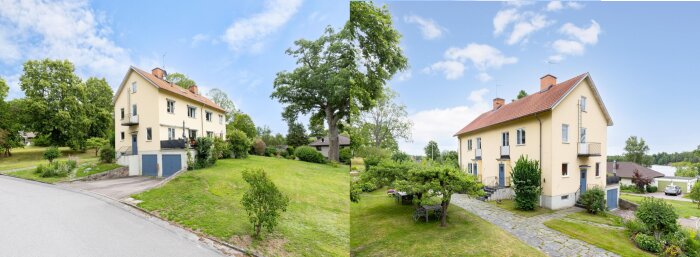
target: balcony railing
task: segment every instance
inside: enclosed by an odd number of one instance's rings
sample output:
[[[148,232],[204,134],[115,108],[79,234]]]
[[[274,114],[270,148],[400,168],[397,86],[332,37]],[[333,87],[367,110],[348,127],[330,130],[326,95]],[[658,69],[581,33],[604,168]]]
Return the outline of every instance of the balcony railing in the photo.
[[[125,116],[127,117],[121,119],[121,124],[124,126],[128,126],[137,125],[139,124],[139,120],[138,115],[131,115],[129,114]]]
[[[482,149],[475,149],[475,159],[480,160],[482,157]]]
[[[587,143],[578,143],[578,156],[582,157],[595,156],[601,156],[601,143],[594,143],[591,142]]]
[[[183,149],[187,147],[187,141],[183,139],[175,139],[171,140],[161,140],[160,143],[161,149]]]
[[[617,176],[606,176],[606,185],[620,184],[619,183],[621,178]]]
[[[510,158],[510,154],[509,148],[510,150],[509,146],[500,146],[500,157],[503,159],[508,159]]]

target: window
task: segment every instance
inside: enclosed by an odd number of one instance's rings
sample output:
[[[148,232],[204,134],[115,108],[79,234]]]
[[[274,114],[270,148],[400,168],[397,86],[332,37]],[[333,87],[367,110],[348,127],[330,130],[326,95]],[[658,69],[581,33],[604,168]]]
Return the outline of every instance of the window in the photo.
[[[562,197],[561,195],[561,200],[567,200],[569,195],[563,195]]]
[[[205,110],[205,115],[206,121],[211,122],[212,120],[212,116],[213,116],[212,112],[206,111]]]
[[[174,140],[175,138],[175,128],[168,128],[168,140]]]
[[[167,102],[167,106],[166,108],[168,113],[169,113],[173,114],[174,112],[175,105],[174,107],[175,101],[171,100],[168,99]]]
[[[136,116],[138,115],[137,110],[137,106],[138,105],[134,104],[132,106],[132,116]]]
[[[502,135],[502,146],[509,146],[509,132],[503,132]]]
[[[125,132],[121,132],[120,135],[121,140],[123,141],[125,138]]]
[[[595,168],[595,176],[598,177],[600,176],[600,164],[601,163],[597,162]]]
[[[472,164],[470,163],[469,162],[467,166],[468,168],[468,173],[471,174],[472,174]]]
[[[586,143],[586,128],[580,128],[580,137],[579,142],[582,143]]]
[[[132,82],[131,89],[131,93],[136,93],[137,88],[137,84],[136,82]]]
[[[477,165],[478,167],[477,163],[473,163],[473,174],[476,175],[478,174],[478,169]]]
[[[189,138],[191,139],[195,139],[197,136],[197,130],[190,129],[189,132]]]
[[[220,114],[218,115],[219,119],[219,124],[223,124],[223,115]]]
[[[569,125],[567,124],[562,124],[562,142],[564,143],[568,143],[568,137]]]
[[[213,137],[214,135],[215,134],[211,131],[207,131],[206,134],[207,132],[207,137]]]
[[[524,145],[526,141],[525,140],[525,130],[521,128],[516,131],[516,143],[519,145]]]
[[[148,127],[146,132],[147,137],[147,141],[151,141],[152,139],[152,128],[149,127],[149,129]]]
[[[566,163],[562,163],[562,176],[568,176],[568,164]]]
[[[125,112],[124,108],[122,108],[120,109],[121,113],[121,119],[123,120],[125,116]]]
[[[468,139],[470,140],[467,140],[467,148],[469,151],[472,150],[472,139]]]
[[[481,149],[481,138],[477,138],[476,140],[477,144],[476,149]]]
[[[188,108],[188,117],[192,118],[196,118],[196,110],[197,108],[195,107],[190,106],[186,107]]]
[[[586,101],[586,97],[582,96],[581,95],[580,104],[580,110],[584,112],[586,112],[586,108],[587,104]]]

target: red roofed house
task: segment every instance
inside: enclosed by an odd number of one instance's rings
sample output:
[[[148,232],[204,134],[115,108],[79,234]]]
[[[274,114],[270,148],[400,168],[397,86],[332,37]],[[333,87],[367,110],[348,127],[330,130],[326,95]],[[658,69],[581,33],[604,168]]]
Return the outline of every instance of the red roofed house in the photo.
[[[187,144],[198,137],[224,137],[226,133],[225,111],[212,101],[201,95],[196,85],[186,89],[180,87],[166,80],[166,71],[160,68],[154,68],[150,73],[132,66],[127,72],[113,99],[115,120],[115,149],[117,153],[117,162],[123,165],[129,165],[129,175],[161,176],[166,177],[186,168],[187,158]]]
[[[476,176],[484,184],[489,195],[486,200],[512,197],[510,171],[519,157],[524,156],[539,161],[542,169],[542,192],[540,206],[551,209],[559,209],[574,206],[582,192],[594,187],[599,187],[607,191],[608,205],[610,209],[617,208],[617,200],[619,196],[619,186],[616,182],[606,183],[606,159],[607,127],[614,124],[588,72],[559,83],[553,75],[546,75],[540,79],[539,91],[523,98],[506,104],[503,98],[493,99],[493,108],[479,116],[455,134],[459,142],[459,161],[461,169]]]

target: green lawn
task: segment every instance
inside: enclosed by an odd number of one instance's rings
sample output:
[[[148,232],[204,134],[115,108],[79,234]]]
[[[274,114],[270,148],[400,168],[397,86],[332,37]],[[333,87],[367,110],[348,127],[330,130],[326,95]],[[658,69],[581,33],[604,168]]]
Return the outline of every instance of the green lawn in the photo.
[[[115,169],[121,167],[120,165],[113,163],[107,163],[92,162],[88,163],[85,163],[79,166],[76,171],[75,176],[77,178],[85,177],[91,175],[96,174]]]
[[[500,204],[495,201],[489,201],[488,203],[494,205],[511,212],[517,215],[528,217],[536,216],[542,214],[551,213],[554,211],[544,208],[542,208],[538,206],[535,210],[529,211],[525,211],[516,209],[514,200],[502,200]]]
[[[114,169],[121,166],[117,164],[111,164],[99,163],[92,159],[79,159],[80,162],[78,166],[72,173],[67,176],[63,177],[48,177],[44,178],[35,173],[35,169],[29,169],[12,172],[5,174],[7,175],[20,178],[37,181],[48,183],[54,183],[67,181],[71,179],[83,177],[94,174]]]
[[[362,158],[358,157],[355,157],[351,159],[351,167],[356,168],[357,171],[364,171],[365,167],[364,166],[364,161]]]
[[[624,230],[609,229],[586,224],[572,222],[559,219],[555,219],[544,222],[544,224],[548,227],[568,235],[573,238],[581,240],[624,257],[627,256],[655,256],[636,247],[630,239]]]
[[[7,170],[30,167],[36,166],[40,164],[48,164],[48,161],[43,159],[43,154],[47,147],[40,147],[30,146],[23,148],[16,148],[11,151],[12,156],[8,157],[0,157],[0,172]],[[59,148],[62,154],[62,156],[56,160],[65,160],[70,156],[78,157],[82,161],[96,160],[99,158],[94,156],[94,151],[87,151],[84,153],[73,151],[66,147]]]
[[[494,225],[454,205],[450,206],[448,210],[448,226],[444,228],[439,226],[439,221],[423,222],[414,222],[412,215],[414,208],[409,205],[399,205],[392,198],[387,197],[384,190],[376,190],[374,193],[363,194],[359,203],[351,203],[350,233],[351,237],[350,242],[352,256],[504,256],[544,256],[544,254],[526,244]]]
[[[7,175],[24,179],[43,182],[48,183],[55,183],[59,182],[66,181],[70,178],[68,177],[46,177],[48,178],[40,177],[38,174],[34,173],[35,169],[29,169],[27,170],[23,170],[9,173],[5,174]]]
[[[700,208],[698,208],[698,204],[696,203],[681,201],[664,199],[666,202],[671,204],[675,209],[679,217],[687,218],[692,217],[700,217]],[[640,196],[625,194],[621,194],[621,198],[636,203],[640,203],[644,197]]]
[[[133,196],[143,201],[140,206],[172,221],[244,247],[258,251],[267,256],[349,256],[349,202],[348,198],[349,186],[348,166],[341,165],[337,167],[269,157],[251,156],[242,160],[219,160],[215,166],[205,169],[185,172],[161,187]],[[283,193],[290,198],[290,203],[273,234],[265,234],[265,240],[251,240],[249,235],[254,232],[240,201],[248,186],[242,178],[241,171],[248,168],[262,168]]]
[[[585,211],[582,211],[565,216],[572,219],[585,221],[603,224],[613,226],[623,226],[623,219],[618,216],[612,215],[614,214],[605,213],[591,214]]]

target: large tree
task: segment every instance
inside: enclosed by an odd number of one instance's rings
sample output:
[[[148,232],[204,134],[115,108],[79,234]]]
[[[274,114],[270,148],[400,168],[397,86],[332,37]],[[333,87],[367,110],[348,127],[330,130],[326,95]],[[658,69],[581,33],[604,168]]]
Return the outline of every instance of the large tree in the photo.
[[[402,139],[409,142],[411,138],[411,131],[412,123],[407,117],[406,106],[394,103],[397,94],[387,87],[385,94],[377,100],[377,105],[371,109],[362,113],[358,120],[363,131],[367,131],[369,136],[368,141],[370,141],[373,147],[380,148],[385,148],[389,145],[395,145],[397,139]],[[386,144],[386,141],[393,141],[392,144]]]
[[[236,112],[232,121],[227,124],[227,131],[233,131],[235,128],[245,133],[250,140],[251,140],[257,136],[257,132],[256,127],[252,120],[250,116],[244,113],[240,112]]]
[[[290,121],[292,122],[288,122],[288,133],[286,137],[286,141],[288,145],[296,148],[300,146],[307,145],[309,142],[308,136],[306,134],[306,130],[302,124],[294,121]]]
[[[207,96],[210,99],[225,110],[226,119],[227,123],[233,120],[236,112],[236,108],[234,103],[228,96],[225,92],[219,89],[215,88],[208,91]]]
[[[646,157],[646,153],[649,151],[649,147],[646,144],[644,138],[639,138],[639,139],[635,136],[630,136],[626,141],[626,145],[624,148],[625,152],[624,155],[626,160],[647,166],[651,164],[651,159]]]
[[[180,73],[171,73],[166,76],[166,80],[175,84],[185,89],[190,89],[188,88],[196,84],[197,83],[184,74]]]
[[[14,108],[13,102],[6,102],[4,100],[7,96],[9,91],[9,87],[3,78],[0,78],[0,156],[11,156],[11,148],[22,146],[21,139],[18,131],[21,125],[19,117],[23,114]]]
[[[424,149],[424,151],[426,155],[427,158],[433,161],[440,160],[440,150],[439,150],[437,142],[430,140],[428,144]]]
[[[108,139],[111,135],[114,128],[113,123],[113,108],[112,101],[113,93],[112,89],[108,84],[105,79],[99,79],[92,77],[85,82],[86,97],[83,102],[83,103],[87,117],[89,117],[89,125],[87,128],[87,138],[95,137]]]

